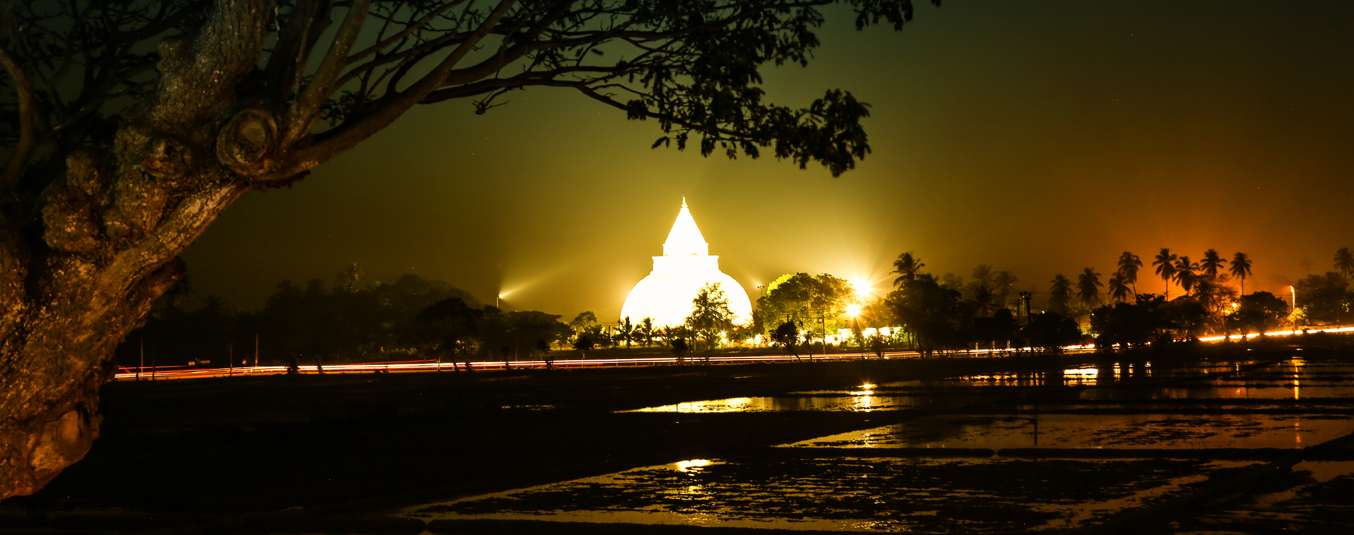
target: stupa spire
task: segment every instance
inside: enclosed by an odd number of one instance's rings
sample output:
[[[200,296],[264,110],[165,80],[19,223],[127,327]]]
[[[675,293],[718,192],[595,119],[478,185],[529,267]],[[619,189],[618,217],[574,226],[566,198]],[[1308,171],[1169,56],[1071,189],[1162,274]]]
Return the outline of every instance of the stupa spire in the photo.
[[[709,255],[708,246],[691,213],[685,197],[664,246],[664,256],[653,256],[653,270],[634,286],[621,309],[621,318],[629,317],[632,322],[639,322],[651,317],[655,326],[669,326],[682,325],[691,313],[693,300],[705,284],[718,284],[729,300],[737,324],[745,324],[751,320],[752,306],[746,292],[740,283],[718,269],[719,256]]]
[[[665,256],[671,256],[708,255],[708,245],[705,241],[691,214],[684,196],[682,205],[678,215],[663,246]]]

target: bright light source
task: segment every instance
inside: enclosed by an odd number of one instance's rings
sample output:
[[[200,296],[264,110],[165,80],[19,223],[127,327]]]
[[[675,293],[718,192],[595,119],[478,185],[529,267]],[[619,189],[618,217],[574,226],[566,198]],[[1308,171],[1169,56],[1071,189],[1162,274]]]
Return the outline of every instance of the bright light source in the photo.
[[[736,324],[748,324],[751,319],[752,305],[743,287],[734,279],[721,271],[718,266],[718,256],[708,255],[708,247],[688,208],[684,202],[664,245],[664,256],[653,257],[653,270],[631,290],[621,310],[621,318],[629,317],[635,322],[647,317],[653,318],[655,326],[681,325],[692,312],[692,301],[704,284],[716,283],[725,293]]]
[[[852,316],[857,316],[860,312],[862,308],[858,305],[853,304],[846,307],[846,311],[847,315]]]
[[[714,464],[712,461],[704,459],[696,459],[692,460],[682,461],[675,463],[678,470],[683,472],[687,472]]]
[[[858,280],[850,282],[853,286],[856,293],[860,296],[864,297],[870,295],[870,283],[867,281],[862,281]]]

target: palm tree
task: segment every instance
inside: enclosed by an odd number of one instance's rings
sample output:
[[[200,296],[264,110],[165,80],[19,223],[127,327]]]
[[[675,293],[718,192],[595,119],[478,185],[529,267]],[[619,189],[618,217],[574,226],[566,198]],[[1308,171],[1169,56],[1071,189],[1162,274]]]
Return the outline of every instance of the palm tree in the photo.
[[[1014,286],[1019,279],[1006,270],[996,272],[994,280],[995,292],[997,295],[997,303],[999,307],[1004,307],[1009,296],[1015,292]]]
[[[1072,285],[1071,281],[1059,273],[1051,280],[1050,295],[1048,306],[1049,310],[1057,313],[1064,314],[1068,312],[1068,305],[1072,292]]]
[[[1199,264],[1191,262],[1188,256],[1180,256],[1176,262],[1175,267],[1175,279],[1188,296],[1198,277]]]
[[[1334,257],[1334,264],[1337,271],[1347,279],[1354,273],[1354,255],[1347,246],[1338,249]]]
[[[656,332],[652,317],[645,317],[639,324],[637,329],[640,339],[642,339],[645,347],[649,347],[652,343],[652,341],[656,334]]]
[[[991,287],[994,279],[991,266],[985,264],[981,264],[975,267],[971,275],[974,280],[978,285]]]
[[[1240,281],[1242,297],[1245,295],[1244,288],[1244,281],[1251,273],[1251,268],[1252,262],[1245,253],[1237,252],[1230,264],[1230,273]]]
[[[1123,276],[1123,281],[1132,286],[1134,295],[1136,295],[1136,284],[1137,274],[1143,263],[1137,255],[1125,250],[1121,255],[1118,264],[1118,273]]]
[[[911,252],[907,252],[900,255],[893,263],[896,269],[892,273],[901,275],[895,281],[895,286],[901,286],[914,280],[924,266],[919,257],[915,257]]]
[[[1108,285],[1109,295],[1117,302],[1122,302],[1126,301],[1130,293],[1130,289],[1127,283],[1125,276],[1121,273],[1117,273],[1108,280]]]
[[[1175,278],[1175,268],[1174,263],[1178,257],[1171,253],[1168,248],[1162,248],[1159,253],[1154,259],[1153,264],[1156,268],[1154,272],[1167,283],[1164,295],[1164,297],[1169,298],[1169,285],[1171,280]]]
[[[974,301],[977,308],[976,313],[981,317],[986,317],[990,315],[994,309],[994,295],[991,289],[984,285],[979,284],[974,289]]]
[[[1210,278],[1217,278],[1219,270],[1225,267],[1226,263],[1215,250],[1210,248],[1205,253],[1203,259],[1200,264],[1203,274]]]
[[[1095,272],[1093,268],[1087,267],[1079,277],[1077,284],[1078,289],[1077,294],[1080,301],[1089,308],[1093,302],[1102,302],[1099,296],[1099,288],[1105,286],[1099,280],[1100,274]]]
[[[617,341],[621,341],[625,342],[627,350],[631,347],[631,343],[637,338],[637,330],[628,315],[622,321],[618,323],[616,337]]]

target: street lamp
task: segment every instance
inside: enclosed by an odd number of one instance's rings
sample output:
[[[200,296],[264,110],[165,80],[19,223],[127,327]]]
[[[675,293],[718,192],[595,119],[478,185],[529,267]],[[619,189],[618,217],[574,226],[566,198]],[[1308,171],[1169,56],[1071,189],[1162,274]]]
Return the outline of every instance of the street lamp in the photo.
[[[1291,306],[1292,304],[1292,310],[1296,310],[1296,291],[1294,286],[1290,286],[1290,289],[1292,301]]]

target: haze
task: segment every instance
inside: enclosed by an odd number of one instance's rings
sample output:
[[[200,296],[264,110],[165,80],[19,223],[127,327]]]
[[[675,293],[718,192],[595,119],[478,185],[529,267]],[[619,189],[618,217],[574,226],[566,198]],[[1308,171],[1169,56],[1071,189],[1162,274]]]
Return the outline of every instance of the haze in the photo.
[[[873,153],[853,171],[836,180],[821,166],[804,170],[769,157],[754,160],[648,148],[661,134],[654,122],[626,121],[622,113],[565,90],[534,89],[513,94],[509,104],[476,116],[468,101],[419,107],[383,133],[320,169],[293,189],[249,194],[230,210],[185,254],[195,293],[220,295],[234,307],[257,308],[281,280],[329,279],[345,265],[357,262],[370,282],[410,273],[450,282],[489,303],[503,293],[503,307],[567,315],[593,309],[604,322],[614,320],[629,289],[649,271],[684,196],[721,266],[756,299],[756,288],[783,273],[800,271],[876,280],[875,291],[886,290],[891,260],[904,250],[919,254],[931,272],[966,275],[980,262],[1015,273],[1020,289],[1046,292],[1054,274],[1073,275],[1087,265],[1108,274],[1124,249],[1149,259],[1161,246],[1197,259],[1209,247],[1227,256],[1242,250],[1255,260],[1247,288],[1278,292],[1307,272],[1325,272],[1337,247],[1354,246],[1349,207],[1354,200],[1354,73],[1354,4],[1343,2],[952,2],[939,9],[919,4],[916,21],[900,33],[877,27],[857,33],[844,11],[831,11],[816,58],[807,69],[791,66],[764,70],[772,102],[801,107],[831,88],[845,88],[873,106],[867,126]],[[1164,283],[1144,272],[1138,290],[1160,292]]]

